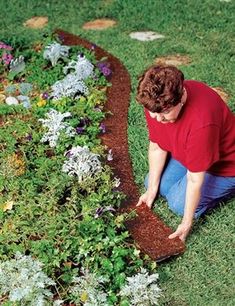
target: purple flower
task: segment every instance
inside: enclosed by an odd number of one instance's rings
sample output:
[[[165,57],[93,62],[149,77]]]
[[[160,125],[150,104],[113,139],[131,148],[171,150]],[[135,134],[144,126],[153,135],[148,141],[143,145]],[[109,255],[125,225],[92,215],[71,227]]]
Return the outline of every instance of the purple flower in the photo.
[[[84,133],[86,127],[90,122],[91,121],[87,118],[81,118],[76,128],[76,130],[77,134],[81,134]]]
[[[98,62],[97,65],[98,68],[103,75],[107,77],[107,76],[111,75],[112,72],[110,68],[109,69],[109,64],[105,62]]]
[[[94,44],[92,44],[90,48],[93,52],[97,46]]]
[[[25,138],[27,139],[25,140],[31,141],[32,139],[32,134],[28,134]]]
[[[59,39],[62,43],[64,40],[64,35],[60,33],[58,36]]]
[[[97,65],[98,68],[101,72],[102,68],[106,65],[105,64],[104,62],[98,62]]]
[[[83,134],[85,130],[84,127],[76,127],[76,133],[79,134]]]
[[[104,210],[104,208],[102,207],[100,207],[96,209],[96,212],[94,218],[98,218],[99,217],[103,214]]]
[[[117,211],[112,207],[110,206],[106,207],[100,207],[96,209],[96,214],[95,212],[94,218],[98,218],[102,216],[104,212],[107,212],[108,211],[113,213]]]
[[[49,94],[46,92],[45,91],[42,95],[42,98],[45,100],[49,99]]]
[[[107,132],[106,131],[106,127],[104,123],[101,123],[99,127],[100,131],[103,133]]]
[[[102,71],[103,75],[107,77],[107,76],[111,75],[111,71],[110,68],[106,67],[103,67]]]
[[[70,150],[66,152],[65,151],[64,156],[65,156],[69,158],[73,156],[73,153],[72,155],[71,150]]]

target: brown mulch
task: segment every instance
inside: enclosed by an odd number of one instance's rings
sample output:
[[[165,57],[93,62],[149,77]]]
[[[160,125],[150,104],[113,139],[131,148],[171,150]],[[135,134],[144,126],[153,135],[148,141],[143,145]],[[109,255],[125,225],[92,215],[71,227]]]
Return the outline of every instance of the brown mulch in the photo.
[[[114,175],[121,179],[121,184],[118,189],[127,196],[122,205],[122,210],[128,210],[135,209],[137,213],[137,217],[127,222],[126,225],[138,248],[150,256],[153,260],[160,261],[171,256],[183,253],[185,249],[184,243],[178,238],[169,240],[168,237],[173,231],[155,214],[145,205],[135,208],[138,201],[139,195],[138,189],[134,182],[133,173],[128,151],[127,128],[127,119],[131,88],[130,77],[124,65],[114,56],[97,46],[95,49],[96,59],[106,57],[113,73],[109,81],[113,84],[107,89],[108,100],[106,104],[106,109],[110,111],[112,115],[107,116],[104,122],[106,127],[106,133],[101,137],[104,145],[111,149],[113,154],[113,160],[109,162],[113,169]],[[65,45],[80,45],[87,48],[91,48],[93,44],[75,35],[60,30],[55,31],[62,40]]]

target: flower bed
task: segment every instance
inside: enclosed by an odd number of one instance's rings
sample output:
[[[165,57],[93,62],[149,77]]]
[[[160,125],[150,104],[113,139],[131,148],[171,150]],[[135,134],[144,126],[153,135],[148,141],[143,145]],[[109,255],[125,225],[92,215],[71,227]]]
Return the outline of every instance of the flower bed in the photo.
[[[127,214],[116,214],[124,195],[118,191],[119,178],[114,176],[109,165],[112,155],[109,148],[103,146],[98,136],[106,133],[102,121],[105,116],[104,105],[107,99],[106,90],[111,85],[108,81],[111,71],[106,59],[97,62],[93,53],[94,45],[90,50],[79,47],[63,46],[58,39],[47,35],[44,39],[29,46],[9,42],[0,46],[2,51],[1,74],[2,79],[0,112],[1,116],[0,189],[1,194],[0,213],[1,231],[0,260],[0,288],[1,304],[12,305],[16,302],[20,305],[57,305],[73,303],[77,305],[156,305],[159,293],[156,274],[150,275],[140,267],[144,267],[154,274],[156,265],[143,256],[130,242],[129,235],[124,226],[124,222],[131,217]]]

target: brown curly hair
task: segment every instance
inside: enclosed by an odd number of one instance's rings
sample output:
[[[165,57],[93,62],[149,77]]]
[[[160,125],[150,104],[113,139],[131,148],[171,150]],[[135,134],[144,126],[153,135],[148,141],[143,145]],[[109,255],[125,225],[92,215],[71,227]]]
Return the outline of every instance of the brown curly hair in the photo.
[[[183,86],[184,76],[182,72],[173,66],[152,66],[144,72],[140,78],[138,87],[136,100],[151,112],[155,112],[160,113],[178,104],[182,98],[183,92]]]

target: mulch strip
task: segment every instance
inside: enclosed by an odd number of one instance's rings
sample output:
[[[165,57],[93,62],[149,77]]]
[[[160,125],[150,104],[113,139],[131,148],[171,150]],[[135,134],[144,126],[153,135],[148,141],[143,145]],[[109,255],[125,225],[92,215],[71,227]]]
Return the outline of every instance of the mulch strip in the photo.
[[[126,199],[122,203],[122,211],[129,211],[135,208],[137,215],[135,218],[126,222],[127,229],[133,238],[138,248],[149,256],[152,260],[160,261],[174,255],[180,254],[185,251],[185,244],[178,238],[169,240],[168,237],[173,231],[151,210],[145,205],[136,208],[139,196],[138,188],[134,182],[133,173],[128,151],[127,126],[127,118],[130,99],[131,83],[129,73],[121,62],[115,57],[96,45],[95,50],[96,58],[99,59],[106,57],[112,71],[112,75],[109,81],[113,84],[108,88],[107,95],[108,100],[106,104],[106,110],[110,111],[112,115],[107,116],[104,122],[106,127],[106,133],[101,136],[103,144],[112,149],[113,159],[109,163],[113,169],[114,175],[121,179],[121,184],[118,189],[126,195]],[[89,49],[94,45],[90,42],[80,37],[61,30],[56,30],[56,32],[62,40],[65,45],[80,45]]]

